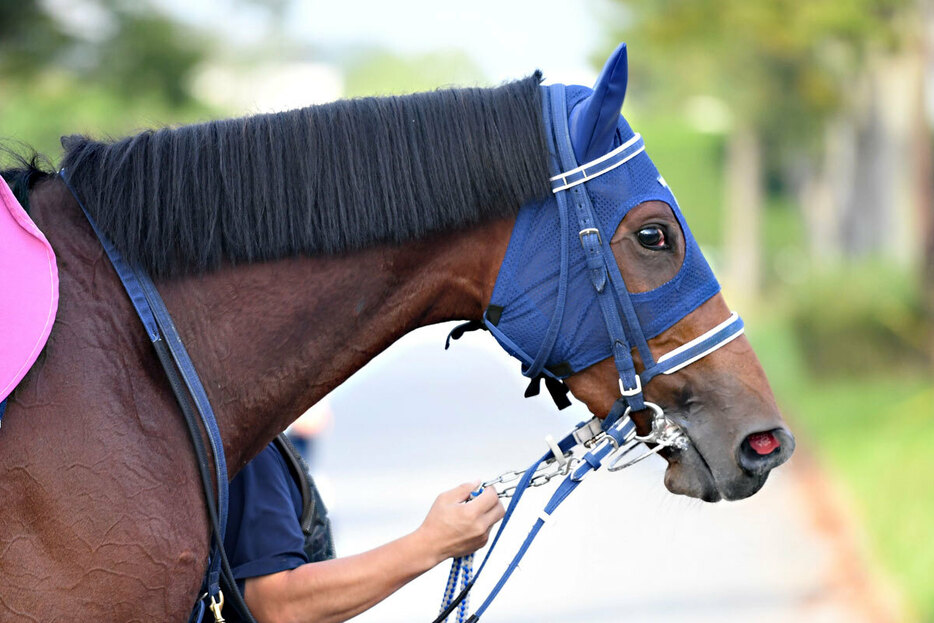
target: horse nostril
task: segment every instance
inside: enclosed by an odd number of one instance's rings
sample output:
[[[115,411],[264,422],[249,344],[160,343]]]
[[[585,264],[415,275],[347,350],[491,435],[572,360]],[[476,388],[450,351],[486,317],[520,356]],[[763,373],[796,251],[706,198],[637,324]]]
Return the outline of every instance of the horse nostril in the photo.
[[[780,447],[780,443],[770,431],[763,433],[756,433],[747,437],[747,442],[752,450],[759,455],[768,455],[776,449]]]
[[[754,475],[764,474],[786,461],[794,447],[794,442],[788,433],[781,429],[776,429],[771,431],[760,432],[751,434],[744,439],[738,450],[738,463],[743,470]],[[783,445],[783,438],[788,442]]]

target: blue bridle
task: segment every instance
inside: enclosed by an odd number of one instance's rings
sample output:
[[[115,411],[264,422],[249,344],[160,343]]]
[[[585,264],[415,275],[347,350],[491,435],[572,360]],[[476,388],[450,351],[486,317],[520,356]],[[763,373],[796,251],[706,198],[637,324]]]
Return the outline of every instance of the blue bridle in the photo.
[[[703,334],[656,359],[646,343],[688,315],[721,290],[686,223],[675,198],[646,153],[644,143],[619,114],[626,83],[626,47],[622,44],[611,56],[594,89],[556,85],[543,88],[543,116],[552,148],[552,197],[521,207],[483,323],[507,351],[522,362],[522,373],[531,378],[563,379],[612,355],[619,375],[621,397],[605,418],[580,423],[523,472],[501,524],[474,577],[464,570],[464,587],[457,596],[449,585],[441,613],[433,623],[440,623],[458,609],[458,621],[476,623],[494,601],[553,512],[577,488],[585,476],[609,462],[611,471],[625,468],[667,445],[679,448],[690,442],[656,404],[645,400],[642,387],[659,374],[672,374],[722,347],[744,333],[743,320],[735,313]],[[676,276],[649,292],[630,293],[608,242],[628,211],[645,201],[662,201],[671,208],[682,230],[685,243],[684,261]],[[542,465],[569,458],[575,451],[583,454],[556,489],[508,566],[476,612],[466,619],[466,601],[521,498]],[[638,436],[629,414],[649,407],[652,412],[652,431],[645,437]],[[639,441],[655,445],[655,449],[632,461],[625,458]],[[637,374],[632,350],[638,351],[644,368]],[[456,560],[451,573],[462,573]],[[578,165],[578,152],[586,163]]]
[[[511,355],[523,362],[522,374],[534,379],[541,375],[561,380],[612,355],[618,371],[622,396],[633,410],[645,408],[642,387],[658,374],[671,374],[734,339],[743,332],[743,322],[735,313],[708,333],[655,360],[646,341],[662,333],[720,291],[720,287],[688,227],[675,198],[646,153],[643,140],[617,112],[613,135],[615,149],[579,166],[569,123],[574,107],[593,96],[591,89],[553,85],[543,88],[543,104],[546,127],[553,146],[553,169],[560,172],[551,179],[553,197],[521,207],[484,319],[485,326]],[[646,292],[629,293],[609,243],[621,220],[632,208],[647,201],[661,201],[670,206],[682,229],[685,246],[684,262],[675,277],[659,287]],[[644,369],[637,374],[633,358],[633,348],[639,353]]]

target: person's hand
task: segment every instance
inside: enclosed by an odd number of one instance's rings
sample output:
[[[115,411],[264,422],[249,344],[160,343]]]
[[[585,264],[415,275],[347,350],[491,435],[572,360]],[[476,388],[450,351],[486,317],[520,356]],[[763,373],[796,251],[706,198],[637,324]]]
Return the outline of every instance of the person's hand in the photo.
[[[439,562],[451,557],[458,557],[472,553],[486,544],[492,526],[504,516],[505,510],[499,500],[494,487],[488,487],[476,498],[470,499],[470,493],[479,486],[480,482],[463,484],[438,496],[421,526],[416,532],[426,543],[430,550],[436,554]]]

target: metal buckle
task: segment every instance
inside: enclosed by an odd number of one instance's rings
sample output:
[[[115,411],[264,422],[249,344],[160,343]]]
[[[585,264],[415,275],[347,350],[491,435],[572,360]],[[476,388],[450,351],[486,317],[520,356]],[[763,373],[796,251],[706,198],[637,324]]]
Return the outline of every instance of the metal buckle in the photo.
[[[582,246],[584,245],[583,238],[585,235],[596,234],[597,236],[598,244],[602,244],[602,239],[601,235],[600,230],[594,227],[589,227],[591,228],[586,228],[579,231],[579,239]]]
[[[625,397],[629,397],[637,395],[642,393],[641,377],[637,373],[635,376],[636,380],[636,384],[635,388],[629,389],[625,388],[622,378],[619,379],[619,384],[621,396]]]

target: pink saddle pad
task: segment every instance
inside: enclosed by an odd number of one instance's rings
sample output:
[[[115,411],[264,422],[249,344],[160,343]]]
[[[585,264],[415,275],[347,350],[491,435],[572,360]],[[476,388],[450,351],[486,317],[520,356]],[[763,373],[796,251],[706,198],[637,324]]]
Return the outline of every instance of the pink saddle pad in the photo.
[[[37,358],[48,338],[56,315],[58,303],[58,276],[55,255],[46,238],[30,219],[14,196],[6,182],[0,177],[0,401],[6,398],[23,378]]]

